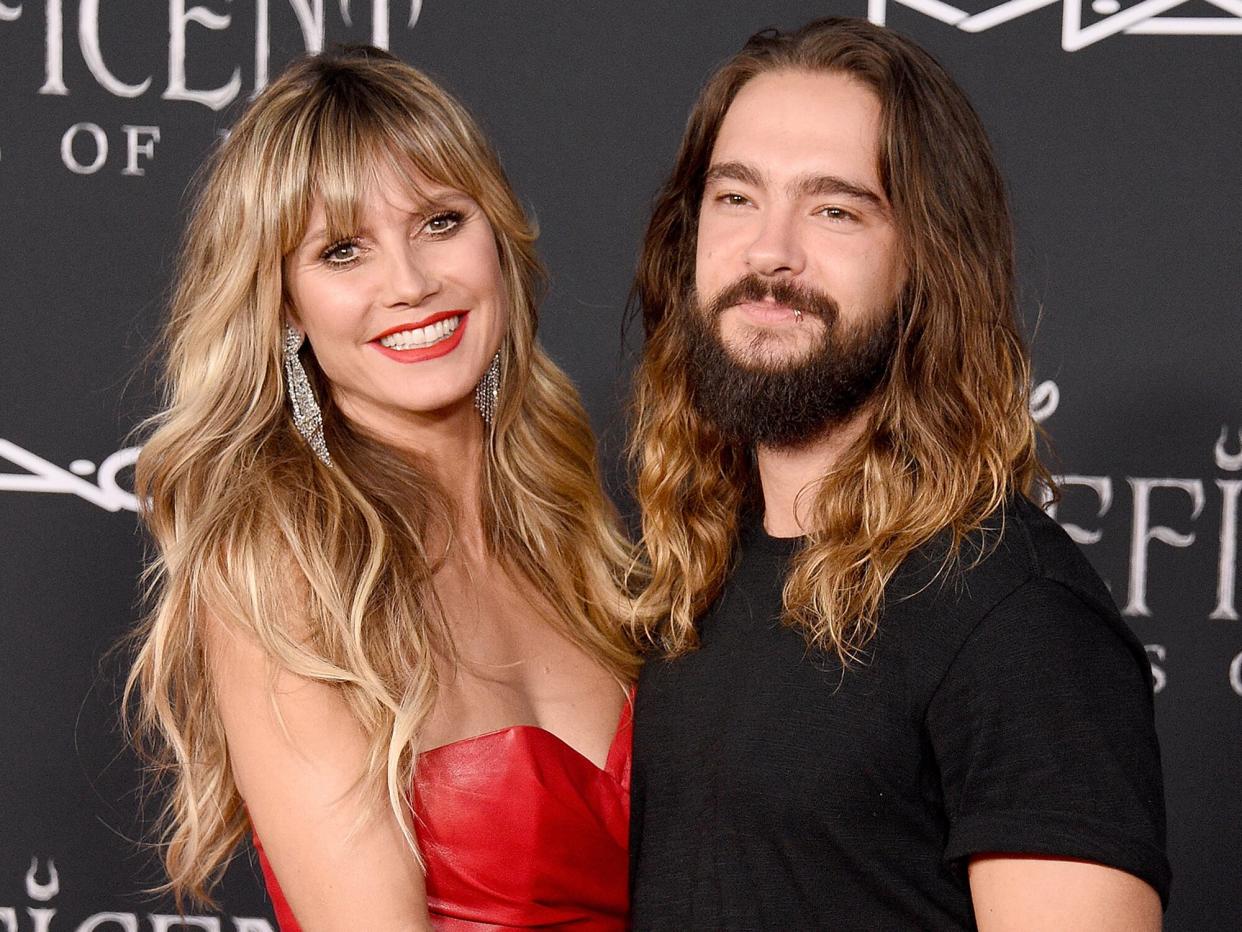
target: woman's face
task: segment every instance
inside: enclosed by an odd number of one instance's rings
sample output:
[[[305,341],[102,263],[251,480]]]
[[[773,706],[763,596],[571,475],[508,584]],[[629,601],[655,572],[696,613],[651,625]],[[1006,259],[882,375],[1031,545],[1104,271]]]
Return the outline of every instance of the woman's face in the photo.
[[[380,173],[363,200],[359,231],[344,241],[328,241],[323,204],[314,204],[305,237],[285,261],[285,282],[293,324],[305,332],[321,369],[330,381],[333,398],[347,417],[382,436],[399,439],[414,414],[436,420],[469,409],[476,386],[498,349],[507,324],[507,297],[493,230],[479,206],[465,193],[433,183],[418,172],[413,175],[419,190],[413,192],[402,177],[390,169]]]

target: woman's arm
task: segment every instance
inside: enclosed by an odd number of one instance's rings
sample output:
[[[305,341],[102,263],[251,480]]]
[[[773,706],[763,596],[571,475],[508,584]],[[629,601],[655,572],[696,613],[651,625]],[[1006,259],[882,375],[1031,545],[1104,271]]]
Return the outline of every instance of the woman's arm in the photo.
[[[422,872],[386,802],[368,802],[356,781],[365,768],[368,741],[343,699],[330,686],[281,671],[275,676],[275,704],[270,661],[258,644],[219,623],[212,623],[208,643],[218,705],[226,735],[234,779],[280,885],[304,932],[350,932],[362,928],[379,932],[430,929]],[[274,703],[284,722],[277,720]]]

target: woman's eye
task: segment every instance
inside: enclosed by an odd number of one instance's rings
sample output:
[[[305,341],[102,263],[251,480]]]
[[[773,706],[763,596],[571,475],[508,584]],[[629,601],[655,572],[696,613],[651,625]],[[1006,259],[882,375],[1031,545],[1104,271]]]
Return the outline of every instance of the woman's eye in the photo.
[[[450,232],[460,224],[463,218],[461,213],[454,211],[447,211],[435,215],[428,219],[424,225],[424,230],[434,236],[442,236]]]
[[[724,204],[730,206],[743,206],[748,203],[748,199],[743,195],[732,193],[727,193],[719,196],[719,201]]]
[[[356,241],[347,240],[330,245],[321,255],[321,259],[331,265],[347,265],[358,258],[358,245]]]

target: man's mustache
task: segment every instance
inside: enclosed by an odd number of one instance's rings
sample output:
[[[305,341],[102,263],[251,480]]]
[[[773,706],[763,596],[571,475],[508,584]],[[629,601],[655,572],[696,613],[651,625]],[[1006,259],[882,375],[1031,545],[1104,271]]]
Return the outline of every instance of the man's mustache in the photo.
[[[707,320],[713,320],[729,308],[742,303],[757,302],[770,299],[778,304],[799,312],[805,316],[817,316],[828,326],[834,324],[839,314],[839,308],[836,302],[826,294],[804,285],[781,279],[765,279],[751,273],[720,290],[705,306]]]

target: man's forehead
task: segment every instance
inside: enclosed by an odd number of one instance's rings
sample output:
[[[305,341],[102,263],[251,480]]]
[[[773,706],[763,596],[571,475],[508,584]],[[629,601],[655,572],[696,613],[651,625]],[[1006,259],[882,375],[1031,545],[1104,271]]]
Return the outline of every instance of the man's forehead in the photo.
[[[879,98],[869,87],[844,73],[784,70],[760,75],[745,84],[736,95],[723,120],[712,152],[712,163],[735,162],[750,164],[773,176],[818,173],[851,175],[871,185],[878,184],[878,163],[881,108]]]

